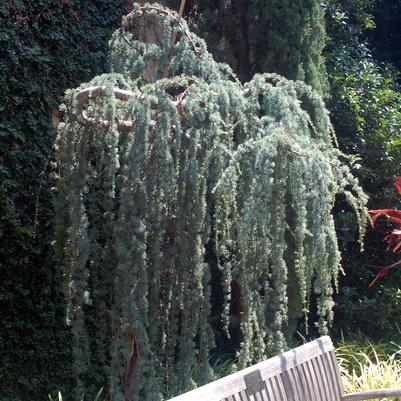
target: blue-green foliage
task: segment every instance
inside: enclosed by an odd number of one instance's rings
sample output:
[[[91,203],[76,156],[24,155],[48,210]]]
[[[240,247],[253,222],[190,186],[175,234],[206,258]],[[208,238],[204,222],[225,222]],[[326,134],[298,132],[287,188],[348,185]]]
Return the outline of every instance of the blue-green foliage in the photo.
[[[244,366],[285,348],[294,331],[293,321],[313,310],[317,313],[319,330],[325,333],[332,319],[332,296],[340,265],[340,259],[331,211],[337,193],[342,193],[356,211],[362,236],[366,219],[365,196],[347,167],[341,163],[342,154],[333,145],[334,138],[329,118],[321,98],[302,82],[293,82],[276,75],[257,75],[242,87],[227,66],[216,63],[207,51],[204,42],[189,31],[185,23],[169,10],[156,5],[136,5],[111,40],[112,74],[101,75],[67,94],[62,109],[66,116],[60,125],[57,146],[58,175],[57,244],[59,266],[63,273],[67,308],[66,318],[73,334],[74,378],[78,394],[88,385],[99,387],[101,378],[108,378],[114,400],[154,400],[185,390],[211,379],[209,352],[215,342],[210,319],[211,308],[210,261],[204,249],[212,242],[214,248],[214,258],[221,272],[224,298],[220,317],[230,334],[232,286],[236,283],[240,299],[239,328],[243,340],[238,349],[239,365]],[[173,30],[178,32],[176,44],[170,43]],[[316,303],[310,302],[311,294],[316,296]]]

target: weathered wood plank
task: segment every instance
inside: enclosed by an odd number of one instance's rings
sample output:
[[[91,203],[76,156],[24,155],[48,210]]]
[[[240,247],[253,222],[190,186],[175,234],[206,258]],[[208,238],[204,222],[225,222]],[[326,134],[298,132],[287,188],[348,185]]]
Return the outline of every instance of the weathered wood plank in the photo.
[[[335,395],[335,391],[333,387],[332,376],[334,372],[329,371],[329,366],[325,363],[324,356],[326,354],[323,354],[316,358],[319,368],[319,373],[322,378],[322,380],[324,384],[324,389],[326,393],[325,401],[338,401],[339,397]]]
[[[331,358],[332,366],[334,366],[334,370],[336,374],[336,378],[340,395],[344,394],[344,389],[342,380],[339,368],[339,366],[334,350],[332,351],[330,351],[329,354]]]
[[[317,390],[320,396],[319,400],[325,401],[327,396],[326,390],[320,372],[320,365],[319,367],[318,362],[315,357],[314,359],[310,360],[313,371],[313,379],[317,384]]]
[[[275,380],[277,385],[277,388],[279,395],[277,398],[278,400],[283,401],[289,401],[287,397],[287,395],[284,388],[282,377],[282,375],[279,375],[272,377],[271,380]]]
[[[300,365],[299,364],[298,371],[303,388],[305,400],[311,400],[316,399],[311,392],[308,375],[306,363],[304,363]]]
[[[397,387],[395,388],[377,389],[343,395],[341,399],[343,401],[360,401],[378,398],[382,398],[400,397],[401,395],[401,387]]]
[[[307,384],[311,400],[317,400],[322,399],[320,394],[319,391],[318,385],[315,378],[315,374],[312,365],[311,361],[306,361],[303,365],[305,373],[307,380]]]
[[[335,395],[336,399],[340,399],[343,393],[344,393],[343,386],[339,369],[339,366],[334,351],[330,351],[330,352],[324,354],[324,356],[326,360],[325,364],[329,367],[331,374],[331,378],[335,392]]]
[[[267,393],[268,397],[268,401],[273,401],[282,399],[279,388],[278,387],[277,377],[272,377],[265,382],[266,384]]]
[[[292,395],[291,399],[302,401],[306,401],[302,398],[302,395],[296,372],[296,367],[292,368],[287,371],[287,376],[288,380],[286,384],[287,385],[286,392]]]

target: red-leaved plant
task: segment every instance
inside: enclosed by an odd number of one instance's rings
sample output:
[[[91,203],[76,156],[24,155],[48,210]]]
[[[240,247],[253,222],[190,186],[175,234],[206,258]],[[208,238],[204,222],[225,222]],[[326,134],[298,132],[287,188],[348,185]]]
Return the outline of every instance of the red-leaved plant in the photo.
[[[380,216],[385,216],[389,219],[397,224],[398,228],[392,229],[391,232],[384,237],[384,240],[388,242],[387,251],[392,250],[393,253],[398,253],[401,249],[401,211],[394,209],[380,209],[376,210],[369,210],[369,212],[372,216],[371,217],[373,227]],[[369,286],[370,287],[379,279],[385,277],[395,268],[401,265],[401,259],[393,264],[382,267]],[[401,177],[396,177],[396,188],[401,195]]]

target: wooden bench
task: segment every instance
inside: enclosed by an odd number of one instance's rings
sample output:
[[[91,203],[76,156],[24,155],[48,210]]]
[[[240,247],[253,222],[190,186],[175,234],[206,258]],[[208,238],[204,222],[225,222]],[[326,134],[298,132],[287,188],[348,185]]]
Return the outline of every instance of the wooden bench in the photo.
[[[401,396],[401,387],[367,391],[345,395],[343,389],[338,365],[331,340],[327,335],[316,340],[218,380],[183,394],[172,399],[169,401],[349,401],[366,400],[376,398]]]

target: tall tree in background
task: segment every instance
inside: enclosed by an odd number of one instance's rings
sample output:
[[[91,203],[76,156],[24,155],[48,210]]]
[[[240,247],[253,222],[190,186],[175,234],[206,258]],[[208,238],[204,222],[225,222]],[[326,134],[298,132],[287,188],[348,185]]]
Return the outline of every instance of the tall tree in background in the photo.
[[[230,65],[244,82],[256,73],[261,72],[277,73],[289,79],[304,81],[320,93],[325,93],[327,89],[327,81],[322,53],[325,44],[324,11],[319,1],[315,0],[234,0],[228,1],[200,0],[188,0],[185,14],[189,16],[190,25],[207,43],[210,51],[218,61],[224,61]],[[177,8],[178,0],[165,0],[164,3]]]

